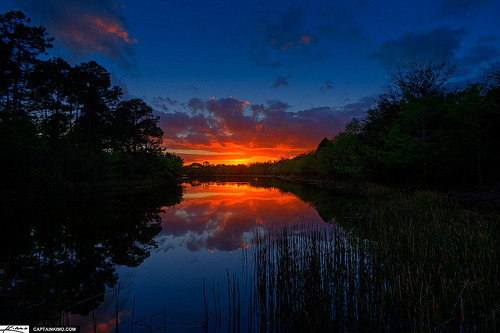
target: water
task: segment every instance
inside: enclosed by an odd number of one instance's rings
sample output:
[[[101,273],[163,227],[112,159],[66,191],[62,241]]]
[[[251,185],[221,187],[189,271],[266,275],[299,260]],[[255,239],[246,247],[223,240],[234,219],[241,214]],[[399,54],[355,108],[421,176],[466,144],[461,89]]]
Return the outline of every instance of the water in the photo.
[[[23,221],[10,231],[16,235],[6,247],[11,254],[2,256],[4,263],[2,300],[3,320],[17,316],[19,320],[61,322],[80,325],[83,332],[115,332],[117,320],[120,331],[145,332],[175,332],[223,331],[239,327],[245,332],[250,324],[248,312],[256,301],[252,297],[254,282],[255,238],[270,231],[297,226],[343,232],[338,226],[325,223],[345,214],[343,200],[330,191],[290,184],[285,185],[253,180],[240,182],[186,182],[181,185],[148,192],[82,200],[70,200],[62,205],[55,203],[34,209],[28,216],[16,218]],[[23,310],[13,315],[8,306],[17,303]]]
[[[494,243],[499,224],[489,224],[476,215],[453,208],[429,194],[404,195],[393,191],[382,191],[375,196],[351,196],[329,189],[271,179],[247,179],[243,181],[193,181],[178,185],[107,192],[79,188],[79,194],[55,193],[24,200],[3,196],[11,203],[0,207],[2,234],[0,245],[0,324],[79,324],[84,332],[201,332],[354,331],[473,330],[496,331],[498,299],[497,259]]]

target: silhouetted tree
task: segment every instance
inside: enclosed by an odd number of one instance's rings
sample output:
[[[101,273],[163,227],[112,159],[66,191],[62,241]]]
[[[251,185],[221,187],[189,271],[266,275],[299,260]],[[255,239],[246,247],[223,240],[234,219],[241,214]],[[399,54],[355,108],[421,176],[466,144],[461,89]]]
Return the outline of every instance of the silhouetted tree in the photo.
[[[421,59],[417,58],[412,58],[405,62],[398,65],[388,73],[389,77],[388,95],[397,99],[420,98],[430,96],[442,96],[447,92],[449,85],[449,80],[456,67],[451,66],[446,58],[425,58]]]
[[[117,86],[111,87],[110,73],[106,69],[92,61],[87,63],[83,63],[73,68],[71,76],[73,80],[72,90],[73,98],[77,107],[77,114],[76,129],[83,140],[90,141],[102,147],[104,146],[103,139],[106,135],[105,119],[110,116],[111,108],[117,104],[121,95],[121,89]]]
[[[0,152],[3,162],[0,166],[0,174],[2,186],[29,186],[67,182],[105,181],[114,178],[142,178],[159,177],[163,179],[178,175],[182,165],[182,160],[170,154],[163,154],[160,146],[163,134],[158,125],[158,117],[153,116],[151,108],[143,100],[120,101],[121,91],[119,87],[111,85],[110,73],[103,67],[93,61],[72,66],[60,58],[42,61],[37,58],[51,47],[52,38],[48,37],[44,27],[32,27],[23,12],[6,12],[0,17]]]
[[[121,151],[131,152],[156,150],[162,141],[163,131],[158,127],[159,117],[153,116],[153,109],[143,101],[139,99],[132,99],[132,100],[120,102],[111,114],[109,119],[111,138],[111,145],[114,150]]]
[[[21,11],[10,11],[0,16],[0,57],[2,61],[0,63],[0,96],[2,111],[11,113],[12,116],[19,117],[26,113],[25,104],[27,96],[27,87],[28,77],[33,67],[37,62],[37,56],[44,53],[48,48],[52,47],[51,43],[53,39],[48,37],[45,28],[41,27],[34,27],[27,25],[30,21]]]

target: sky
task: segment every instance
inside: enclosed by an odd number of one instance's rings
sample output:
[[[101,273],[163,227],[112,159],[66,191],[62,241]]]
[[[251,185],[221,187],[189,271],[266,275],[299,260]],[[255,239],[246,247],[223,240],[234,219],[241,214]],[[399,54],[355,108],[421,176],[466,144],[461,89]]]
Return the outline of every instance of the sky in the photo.
[[[113,83],[123,89],[124,99],[141,98],[154,108],[164,134],[163,148],[182,157],[186,164],[208,161],[214,164],[245,164],[291,157],[315,148],[324,137],[334,138],[352,118],[362,116],[386,87],[388,71],[411,58],[446,57],[456,68],[452,80],[458,83],[477,80],[484,66],[500,61],[500,0],[437,0],[379,1],[357,0],[262,1],[188,0],[179,1],[143,0],[43,0],[4,0],[0,5],[0,11],[21,10],[37,25],[43,25],[56,40],[49,56],[58,56],[73,64],[95,60],[111,73]]]

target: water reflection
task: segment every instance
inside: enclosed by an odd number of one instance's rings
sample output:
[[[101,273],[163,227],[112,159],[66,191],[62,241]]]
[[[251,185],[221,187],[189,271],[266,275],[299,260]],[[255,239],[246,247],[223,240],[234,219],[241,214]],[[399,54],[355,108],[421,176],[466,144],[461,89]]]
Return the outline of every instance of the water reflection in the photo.
[[[207,289],[215,298],[215,287],[224,307],[228,304],[229,295],[224,284],[230,274],[233,288],[236,282],[250,278],[251,272],[241,273],[252,250],[248,248],[256,235],[255,230],[277,230],[299,224],[330,226],[323,221],[340,220],[350,213],[348,200],[331,191],[308,186],[263,179],[244,182],[188,182],[180,186],[166,187],[122,195],[91,197],[77,200],[65,197],[47,198],[28,209],[3,209],[2,214],[5,230],[10,237],[0,245],[2,269],[0,299],[0,322],[45,323],[57,324],[64,320],[82,326],[82,331],[113,332],[117,322],[128,329],[141,319],[160,312],[156,327],[164,327],[163,317],[170,330],[184,332],[191,323],[203,323],[203,280],[207,281]],[[215,311],[215,300],[208,310]]]
[[[180,202],[182,193],[180,186],[160,188],[155,191],[139,192],[118,196],[102,195],[84,199],[65,196],[40,198],[37,202],[29,202],[29,208],[24,201],[17,206],[1,207],[1,217],[4,237],[0,245],[1,278],[0,301],[0,322],[31,324],[44,323],[55,324],[68,317],[62,314],[69,312],[86,316],[103,302],[106,291],[114,287],[118,278],[114,265],[138,266],[149,255],[150,251],[156,244],[154,238],[161,230],[161,218],[162,208]]]
[[[290,191],[280,190],[267,181],[237,182],[197,182],[183,183],[183,200],[177,206],[166,208],[162,216],[162,230],[156,238],[158,247],[151,256],[144,261],[138,269],[119,268],[120,282],[125,288],[120,299],[124,300],[121,309],[135,309],[134,315],[122,317],[121,325],[128,328],[141,329],[135,323],[161,327],[166,324],[170,332],[199,331],[205,322],[203,281],[206,281],[207,311],[212,316],[208,326],[210,331],[228,329],[228,323],[223,317],[235,319],[231,309],[237,302],[243,314],[239,321],[241,330],[246,330],[248,318],[246,312],[252,305],[248,294],[253,290],[252,254],[255,250],[254,239],[263,230],[279,230],[283,228],[298,225],[320,226],[339,229],[324,222],[311,202],[304,202]],[[109,311],[97,314],[104,322],[110,317]],[[150,323],[137,320],[158,314]],[[107,304],[113,304],[113,299],[109,298]],[[309,193],[302,188],[302,193]],[[219,321],[214,321],[216,314]]]
[[[171,209],[167,209],[162,217],[162,225],[163,229],[158,238],[159,248],[165,251],[180,246],[185,247],[191,251],[198,251],[202,249],[224,251],[229,252],[248,247],[248,238],[253,232],[257,226],[280,228],[295,223],[307,222],[311,223],[321,221],[317,211],[311,208],[309,204],[300,200],[294,195],[282,192],[272,187],[257,187],[241,182],[208,182],[204,183],[195,182],[184,184],[183,202]]]

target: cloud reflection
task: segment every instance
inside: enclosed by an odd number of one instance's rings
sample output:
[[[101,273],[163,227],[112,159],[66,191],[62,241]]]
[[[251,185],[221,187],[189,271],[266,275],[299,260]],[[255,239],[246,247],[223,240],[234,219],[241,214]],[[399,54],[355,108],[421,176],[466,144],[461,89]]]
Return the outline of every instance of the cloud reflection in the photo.
[[[191,251],[199,251],[203,249],[230,252],[248,246],[248,237],[252,235],[256,227],[276,228],[313,221],[321,221],[320,217],[314,208],[291,194],[284,194],[276,189],[255,188],[245,183],[212,183],[201,186],[192,186],[188,184],[184,184],[185,193],[182,202],[174,207],[166,209],[162,217],[162,225],[163,229],[158,238],[159,249],[165,251],[178,247],[185,247]]]

